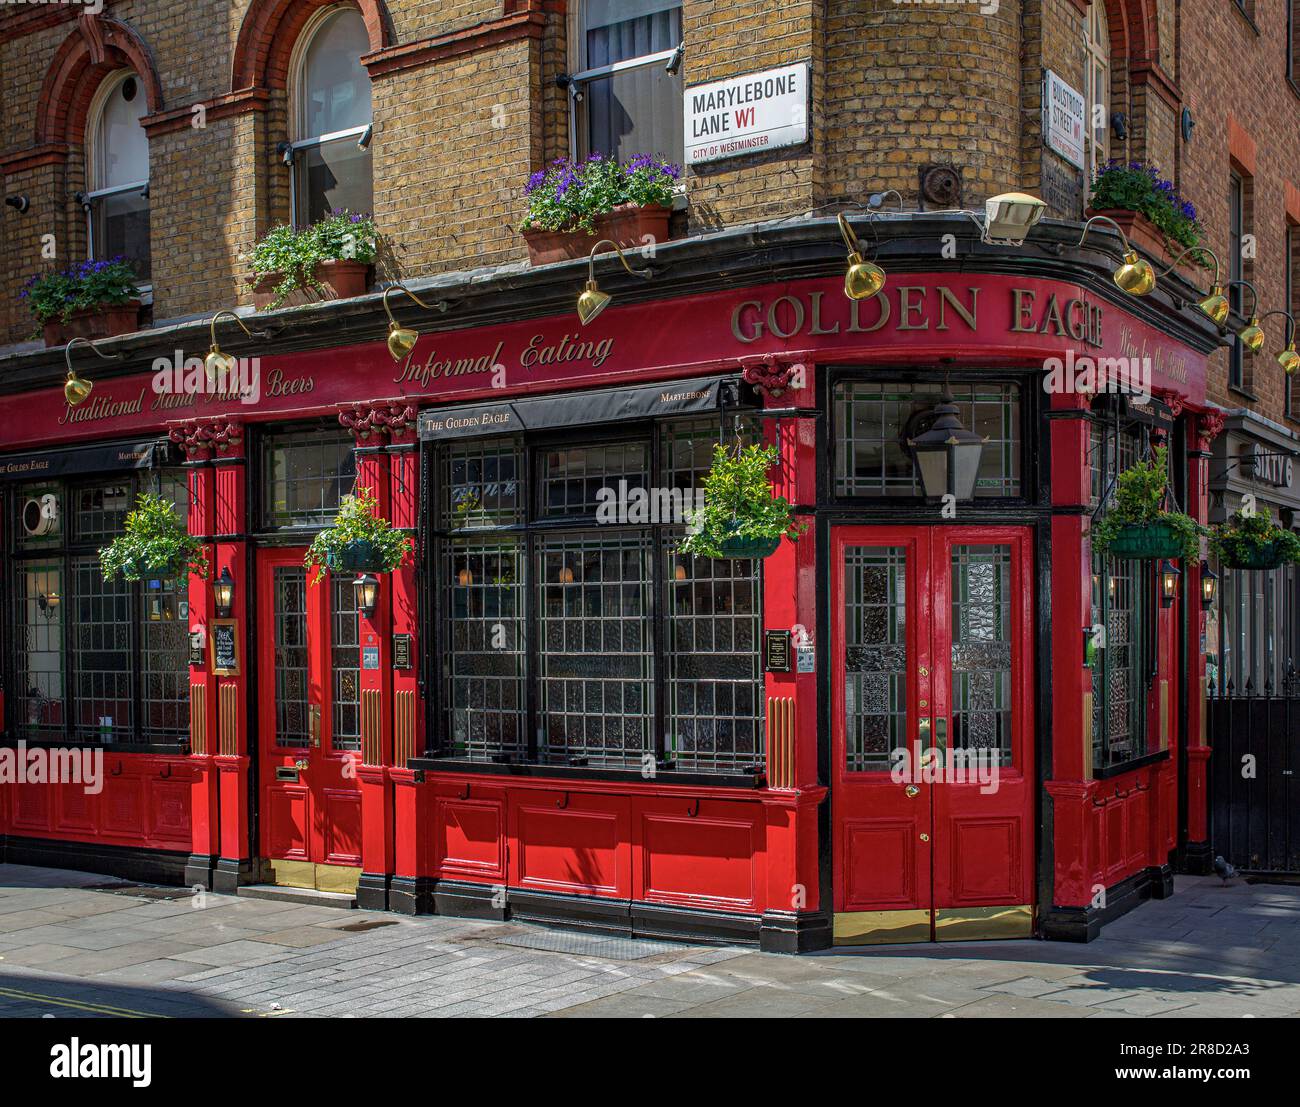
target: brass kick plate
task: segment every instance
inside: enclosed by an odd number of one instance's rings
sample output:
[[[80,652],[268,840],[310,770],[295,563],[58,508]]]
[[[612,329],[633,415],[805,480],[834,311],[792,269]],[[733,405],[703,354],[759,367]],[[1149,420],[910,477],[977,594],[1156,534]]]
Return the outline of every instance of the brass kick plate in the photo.
[[[859,945],[928,942],[931,936],[931,913],[927,910],[901,910],[836,913],[833,918],[833,941],[835,945]]]
[[[935,913],[935,941],[998,940],[1029,938],[1033,933],[1033,909],[1031,905],[1018,905],[937,909]]]
[[[294,860],[269,859],[264,862],[271,883],[281,886],[354,894],[361,874],[361,867],[320,864]]]

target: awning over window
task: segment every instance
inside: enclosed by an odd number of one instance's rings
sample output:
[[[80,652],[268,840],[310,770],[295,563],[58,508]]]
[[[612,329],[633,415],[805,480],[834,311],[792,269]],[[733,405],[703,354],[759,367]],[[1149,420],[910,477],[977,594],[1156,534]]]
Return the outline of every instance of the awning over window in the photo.
[[[93,445],[33,451],[20,454],[0,454],[0,480],[38,480],[71,475],[153,468],[169,463],[171,444],[165,439],[149,439],[144,441]]]
[[[615,423],[671,416],[710,413],[740,405],[741,378],[733,376],[674,381],[657,385],[568,393],[562,395],[523,398],[511,401],[478,403],[424,411],[419,418],[419,438],[434,441],[516,433],[525,431]]]

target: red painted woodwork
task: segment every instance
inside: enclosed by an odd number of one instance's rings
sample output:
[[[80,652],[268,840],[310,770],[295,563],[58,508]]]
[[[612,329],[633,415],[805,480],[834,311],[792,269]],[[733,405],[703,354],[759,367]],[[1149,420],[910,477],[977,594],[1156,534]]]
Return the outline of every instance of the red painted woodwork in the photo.
[[[104,753],[102,791],[89,795],[80,784],[12,783],[2,790],[7,799],[0,822],[0,832],[17,837],[30,837],[189,853],[191,849],[191,792],[196,776],[190,760],[182,756],[121,752],[110,749]]]
[[[976,527],[836,527],[832,540],[832,844],[835,913],[1030,904],[1034,901],[1034,801],[1033,652],[1031,546],[1028,528]],[[951,732],[951,556],[954,545],[998,545],[1010,550],[1011,708],[1011,764],[1000,769],[997,790],[984,795],[978,782],[926,781],[918,772],[909,787],[886,771],[851,771],[848,766],[845,725],[846,553],[847,548],[901,548],[906,559],[906,736],[908,747],[938,745],[941,724]],[[921,735],[919,719],[931,719],[930,738]]]
[[[267,858],[353,866],[361,865],[362,809],[358,773],[360,753],[333,748],[329,659],[330,639],[330,593],[328,580],[306,586],[307,702],[320,711],[319,739],[308,738],[309,745],[277,746],[276,675],[278,662],[274,632],[276,605],[274,571],[277,566],[302,566],[303,548],[260,550],[257,557],[259,605],[267,632],[258,636],[258,662],[264,690],[259,698],[258,715],[262,806],[260,816],[262,855]],[[292,769],[303,761],[297,780],[276,780],[276,769]]]

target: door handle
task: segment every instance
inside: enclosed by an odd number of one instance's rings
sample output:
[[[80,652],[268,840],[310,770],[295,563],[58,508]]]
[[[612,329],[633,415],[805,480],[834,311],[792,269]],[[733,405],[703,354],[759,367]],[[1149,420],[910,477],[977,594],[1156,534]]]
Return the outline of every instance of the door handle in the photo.
[[[905,795],[909,798],[915,798],[919,793],[919,787],[913,784],[911,784],[905,787]]]
[[[928,746],[931,733],[931,718],[928,716],[923,716],[918,719],[918,739],[921,741],[923,748]]]
[[[321,709],[319,705],[312,703],[309,707],[309,734],[311,745],[316,748],[319,748],[321,743]]]
[[[304,759],[295,761],[294,768],[299,771],[303,771],[308,769],[309,765],[308,761]]]

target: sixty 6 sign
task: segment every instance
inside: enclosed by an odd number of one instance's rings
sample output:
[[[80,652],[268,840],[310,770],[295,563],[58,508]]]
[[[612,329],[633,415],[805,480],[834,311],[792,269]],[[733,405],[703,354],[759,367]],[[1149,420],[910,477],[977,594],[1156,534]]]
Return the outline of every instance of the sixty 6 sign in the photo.
[[[804,62],[780,68],[693,87],[686,90],[684,109],[687,165],[693,165],[775,148],[797,145],[808,141],[808,63]]]

